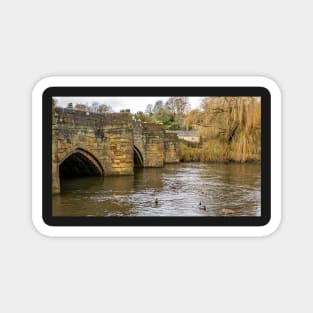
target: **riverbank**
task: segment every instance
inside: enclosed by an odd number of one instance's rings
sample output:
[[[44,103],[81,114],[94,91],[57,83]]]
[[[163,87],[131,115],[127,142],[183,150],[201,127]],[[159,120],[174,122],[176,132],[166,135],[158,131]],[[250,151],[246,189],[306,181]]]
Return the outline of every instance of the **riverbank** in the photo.
[[[233,145],[224,144],[216,140],[212,140],[205,143],[196,145],[187,143],[181,140],[179,144],[179,156],[180,162],[206,162],[227,163],[231,162],[240,163],[259,163],[261,160],[261,155],[259,151],[251,151],[248,153],[244,150],[240,150],[240,147]]]

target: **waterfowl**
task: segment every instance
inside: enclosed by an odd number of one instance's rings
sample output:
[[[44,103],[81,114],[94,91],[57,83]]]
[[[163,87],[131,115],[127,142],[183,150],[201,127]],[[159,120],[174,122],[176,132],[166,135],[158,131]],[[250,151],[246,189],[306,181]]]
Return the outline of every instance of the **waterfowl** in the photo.
[[[158,205],[158,199],[156,197],[155,201],[155,205]]]
[[[204,205],[202,205],[201,201],[199,204],[199,209],[204,210],[206,210],[206,206]]]

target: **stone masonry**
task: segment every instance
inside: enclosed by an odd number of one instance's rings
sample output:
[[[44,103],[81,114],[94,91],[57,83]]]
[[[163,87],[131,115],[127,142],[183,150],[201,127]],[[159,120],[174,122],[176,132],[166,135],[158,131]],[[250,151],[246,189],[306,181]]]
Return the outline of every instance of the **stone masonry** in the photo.
[[[134,175],[134,153],[138,154],[139,159],[142,161],[141,167],[163,167],[165,163],[179,162],[178,151],[178,137],[174,134],[165,133],[160,125],[149,123],[134,122],[130,113],[108,113],[104,114],[87,112],[70,109],[57,108],[53,108],[52,119],[52,183],[53,193],[60,193],[60,166],[66,160],[74,156],[83,163],[88,163],[89,168],[96,173],[103,176],[116,175]]]

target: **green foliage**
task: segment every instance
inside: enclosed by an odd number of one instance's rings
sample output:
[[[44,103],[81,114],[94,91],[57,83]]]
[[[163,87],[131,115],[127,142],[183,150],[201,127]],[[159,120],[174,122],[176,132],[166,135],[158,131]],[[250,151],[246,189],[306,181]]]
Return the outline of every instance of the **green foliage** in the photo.
[[[182,129],[182,119],[178,119],[172,112],[163,105],[161,101],[158,101],[155,106],[154,110],[154,113],[146,113],[150,111],[148,107],[148,109],[145,113],[141,111],[137,112],[134,116],[135,120],[139,120],[145,122],[150,122],[160,124],[162,125],[164,129],[169,130],[178,130]]]
[[[157,123],[162,125],[164,129],[169,130],[180,130],[184,128],[183,122],[188,106],[186,102],[184,102],[183,97],[172,97],[165,103],[161,100],[156,101],[154,105],[150,104],[147,105],[144,115],[140,115],[140,120],[145,121]],[[137,118],[135,115],[135,119]]]
[[[153,114],[153,120],[158,123],[163,124],[165,127],[166,129],[173,121],[173,117],[170,111],[164,108],[161,108]]]
[[[140,111],[136,113],[135,113],[134,117],[136,121],[147,122],[153,122],[153,118],[149,115],[151,114],[146,114],[141,111]]]
[[[180,130],[181,128],[180,122],[179,124],[177,121],[174,121],[170,123],[167,128],[169,130]]]

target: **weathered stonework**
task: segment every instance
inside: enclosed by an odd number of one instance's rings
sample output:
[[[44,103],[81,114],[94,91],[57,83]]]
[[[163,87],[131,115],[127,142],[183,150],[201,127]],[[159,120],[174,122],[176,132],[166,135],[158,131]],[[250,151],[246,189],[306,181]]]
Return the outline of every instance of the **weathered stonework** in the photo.
[[[136,122],[134,125],[134,145],[139,149],[142,154],[144,162],[142,167],[163,167],[164,163],[164,139],[165,133],[161,126],[156,124],[150,123],[145,123]]]
[[[165,133],[161,126],[150,123],[138,123],[133,121],[130,113],[111,113],[101,114],[61,108],[54,108],[52,116],[52,177],[53,193],[58,193],[60,190],[60,167],[63,162],[73,155],[79,155],[78,162],[88,162],[89,170],[100,175],[133,175],[134,171],[134,153],[143,167],[161,167],[168,162],[178,162],[178,138],[169,134]]]
[[[177,134],[173,133],[165,133],[164,140],[164,162],[167,163],[178,163],[179,161],[179,143]]]

